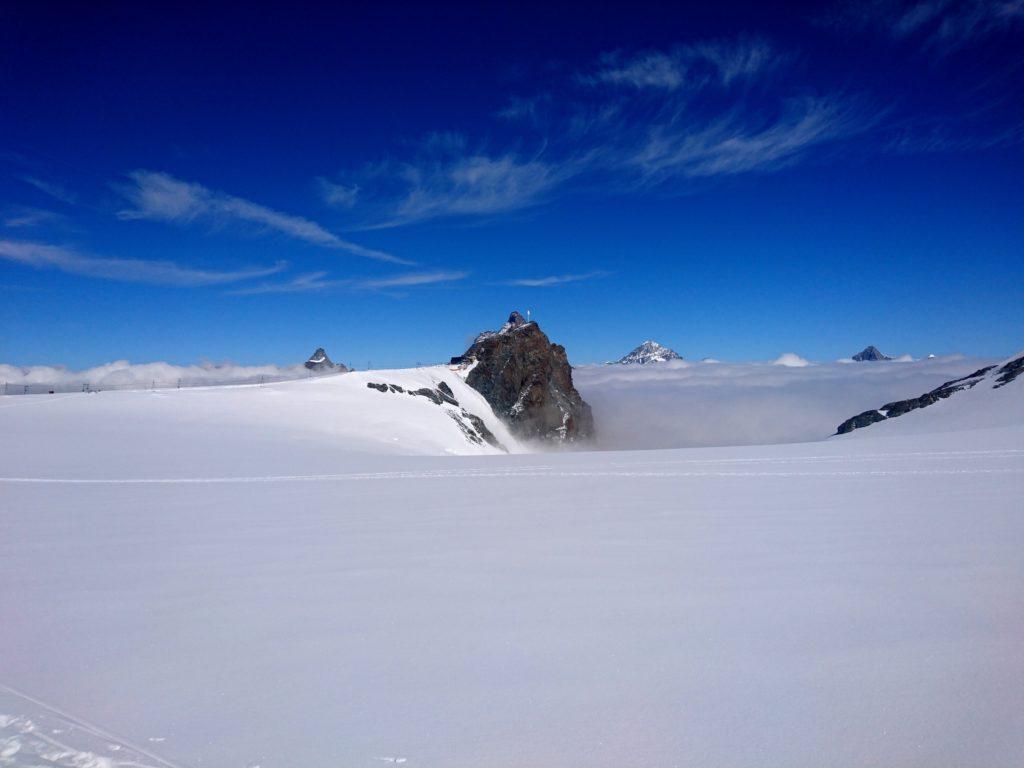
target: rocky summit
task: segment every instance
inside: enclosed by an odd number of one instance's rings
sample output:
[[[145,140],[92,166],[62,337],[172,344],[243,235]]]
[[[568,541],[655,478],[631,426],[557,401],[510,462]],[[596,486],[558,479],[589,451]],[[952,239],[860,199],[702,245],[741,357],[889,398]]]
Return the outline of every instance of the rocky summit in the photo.
[[[508,423],[513,433],[522,438],[547,440],[558,443],[573,442],[591,437],[593,433],[593,419],[590,406],[585,402],[573,385],[572,372],[564,347],[551,342],[536,322],[527,321],[519,312],[513,312],[500,330],[481,333],[465,353],[452,361],[471,365],[466,382],[483,395],[497,415]]]
[[[860,352],[852,356],[853,360],[858,362],[873,361],[885,361],[892,360],[893,358],[882,353],[879,349],[872,345],[870,345]]]
[[[646,364],[666,362],[672,360],[683,360],[682,356],[673,350],[651,340],[647,340],[626,355],[610,364]]]
[[[323,348],[317,348],[304,365],[308,370],[319,372],[334,371],[343,372],[347,370],[345,366],[340,364],[336,364],[331,361]]]

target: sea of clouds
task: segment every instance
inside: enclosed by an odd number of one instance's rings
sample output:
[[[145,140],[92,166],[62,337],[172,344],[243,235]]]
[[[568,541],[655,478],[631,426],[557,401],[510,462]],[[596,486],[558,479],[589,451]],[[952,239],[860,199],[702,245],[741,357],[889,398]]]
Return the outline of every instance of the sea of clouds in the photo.
[[[306,377],[310,374],[301,364],[289,366],[267,365],[245,366],[228,363],[203,363],[183,366],[162,362],[133,364],[125,359],[83,370],[72,370],[62,366],[48,366],[42,365],[22,367],[0,364],[0,393],[5,385],[12,390],[27,385],[34,387],[49,387],[59,390],[77,390],[87,386],[91,389],[116,388],[146,388],[155,384],[159,387],[192,386],[239,383],[282,380]]]
[[[752,363],[694,362],[678,361],[647,365],[587,365],[574,368],[574,382],[594,412],[599,447],[610,449],[642,449],[797,442],[819,440],[833,434],[837,426],[849,417],[891,401],[915,397],[951,379],[960,377],[997,360],[958,356],[940,357],[914,361],[813,363],[789,352],[772,362]]]

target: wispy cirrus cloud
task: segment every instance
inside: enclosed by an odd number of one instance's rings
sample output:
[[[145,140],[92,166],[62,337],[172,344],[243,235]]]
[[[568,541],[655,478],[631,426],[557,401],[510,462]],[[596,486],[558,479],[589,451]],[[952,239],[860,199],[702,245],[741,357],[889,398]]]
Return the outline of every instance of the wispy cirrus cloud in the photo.
[[[363,225],[363,229],[389,228],[441,218],[486,216],[522,210],[542,202],[548,194],[575,172],[566,162],[550,163],[539,153],[527,158],[509,151],[502,155],[475,154],[434,156],[417,162],[384,164],[373,171],[377,178],[386,177],[387,184],[399,191],[384,202],[382,220]]]
[[[2,222],[3,226],[10,228],[27,228],[40,226],[63,219],[62,215],[49,210],[23,206],[16,206],[4,211]]]
[[[316,181],[321,197],[327,205],[343,208],[350,208],[355,205],[359,196],[360,187],[356,184],[348,185],[333,182],[326,178],[320,176]]]
[[[72,205],[77,203],[77,195],[58,183],[47,181],[34,176],[26,176],[19,177],[22,181],[49,196],[61,202]]]
[[[507,280],[500,283],[502,285],[524,287],[552,287],[569,283],[580,282],[608,276],[609,272],[601,270],[597,270],[585,273],[557,275],[531,278],[516,278]]]
[[[865,130],[873,122],[850,104],[827,98],[791,99],[782,105],[779,114],[772,119],[755,122],[739,110],[734,110],[704,125],[672,119],[650,126],[638,150],[624,158],[626,165],[637,170],[644,182],[657,183],[676,177],[688,178],[722,176],[769,171],[796,160],[810,148]]]
[[[348,279],[344,278],[331,279],[326,271],[318,271],[297,276],[290,280],[273,283],[264,283],[232,290],[230,295],[256,295],[282,293],[299,293],[318,292],[330,289],[344,289],[362,291],[374,291],[421,286],[460,281],[470,274],[464,271],[442,271],[407,273],[377,278]]]
[[[734,40],[715,40],[635,53],[619,51],[600,56],[592,67],[565,78],[556,98],[549,89],[534,97],[518,96],[509,101],[497,117],[529,123],[538,133],[535,150],[527,152],[518,146],[495,152],[486,141],[474,145],[462,134],[450,132],[429,135],[412,159],[371,164],[349,178],[360,186],[359,229],[389,228],[446,218],[484,218],[532,208],[574,189],[600,190],[614,194],[636,193],[653,186],[684,193],[693,180],[768,172],[801,160],[815,148],[850,137],[874,124],[856,100],[840,94],[806,97],[808,89],[785,72],[792,59],[761,38],[741,37]],[[342,195],[338,207],[348,206],[347,196]]]
[[[852,25],[882,29],[893,39],[918,42],[923,50],[935,55],[944,56],[989,37],[1024,24],[1024,0],[922,0],[908,3],[897,0],[876,0],[872,2],[846,3],[831,11],[824,20],[826,24],[844,27]]]
[[[579,75],[582,82],[592,84],[607,84],[634,88],[673,91],[686,87],[699,88],[712,82],[727,85],[737,79],[758,74],[781,58],[766,41],[759,39],[741,39],[730,41],[710,41],[689,45],[677,46],[667,51],[652,50],[630,55],[619,51],[602,56],[602,65],[597,71]]]
[[[166,173],[138,169],[128,174],[131,183],[119,185],[118,189],[133,206],[118,213],[125,220],[141,219],[163,221],[183,224],[205,222],[216,225],[239,223],[253,226],[281,234],[306,243],[380,261],[409,265],[413,263],[387,253],[344,240],[314,221],[295,215],[283,213],[245,199],[208,189],[200,184],[180,180]]]
[[[62,272],[94,278],[124,282],[183,287],[219,285],[266,277],[281,272],[288,267],[286,262],[280,261],[269,267],[249,267],[228,271],[202,270],[163,260],[129,259],[91,256],[63,246],[33,242],[0,240],[0,259],[40,269],[55,269]]]

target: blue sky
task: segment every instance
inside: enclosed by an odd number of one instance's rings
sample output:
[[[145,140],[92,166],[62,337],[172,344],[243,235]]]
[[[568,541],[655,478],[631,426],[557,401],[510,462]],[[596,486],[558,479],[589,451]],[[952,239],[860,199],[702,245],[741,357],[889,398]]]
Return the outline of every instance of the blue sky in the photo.
[[[926,2],[646,5],[511,4],[468,10],[459,5],[355,3],[332,9],[293,3],[242,10],[129,4],[77,10],[41,2],[5,4],[0,24],[0,363],[87,366],[115,359],[294,363],[317,346],[358,367],[435,362],[461,351],[475,331],[498,325],[510,309],[529,309],[578,364],[617,357],[648,337],[671,345],[687,358],[770,359],[787,350],[818,360],[846,356],[871,343],[890,353],[1007,355],[1024,346],[1024,70],[1024,2]]]

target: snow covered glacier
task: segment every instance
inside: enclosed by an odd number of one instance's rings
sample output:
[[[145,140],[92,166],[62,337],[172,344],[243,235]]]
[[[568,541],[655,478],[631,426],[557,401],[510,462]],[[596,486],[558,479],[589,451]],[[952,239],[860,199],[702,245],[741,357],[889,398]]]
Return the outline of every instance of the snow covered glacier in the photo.
[[[460,406],[477,413],[474,392],[445,368],[374,372],[256,387],[0,398],[0,429],[5,449],[0,484],[0,765],[117,766],[567,766],[1014,766],[1024,763],[1024,555],[1024,380],[998,389],[976,389],[836,439],[779,445],[640,451],[528,453],[489,414],[478,412],[512,453],[469,442],[441,405],[365,387],[380,380],[413,389],[449,383]]]

